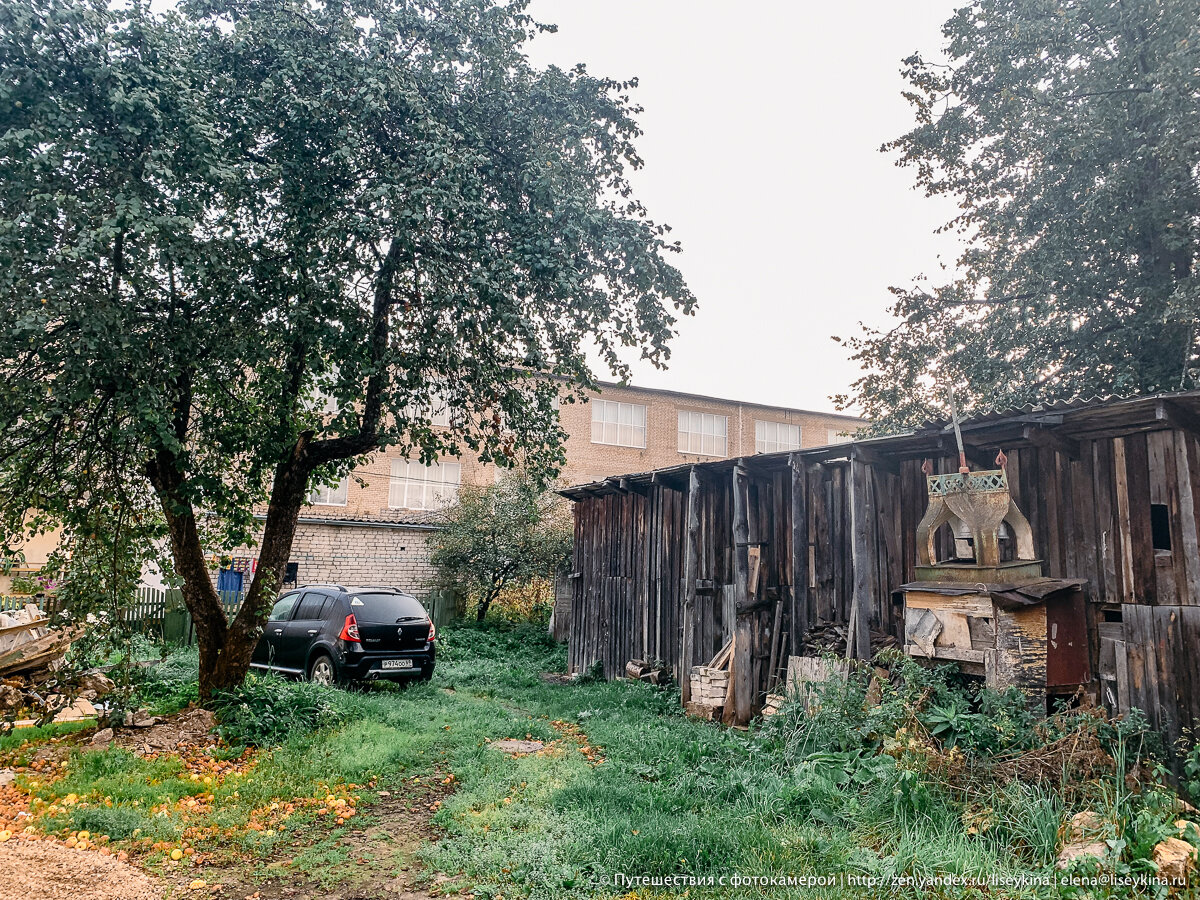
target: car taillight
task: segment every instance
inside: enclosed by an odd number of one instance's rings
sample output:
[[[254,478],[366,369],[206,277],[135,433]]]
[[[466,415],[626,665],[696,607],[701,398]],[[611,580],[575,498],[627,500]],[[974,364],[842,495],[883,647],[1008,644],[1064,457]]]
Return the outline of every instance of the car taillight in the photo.
[[[354,615],[351,614],[346,617],[344,625],[339,637],[341,640],[361,643],[358,625]]]
[[[430,617],[429,624],[429,629],[428,636],[427,640],[431,642],[436,639],[436,628],[431,618]]]

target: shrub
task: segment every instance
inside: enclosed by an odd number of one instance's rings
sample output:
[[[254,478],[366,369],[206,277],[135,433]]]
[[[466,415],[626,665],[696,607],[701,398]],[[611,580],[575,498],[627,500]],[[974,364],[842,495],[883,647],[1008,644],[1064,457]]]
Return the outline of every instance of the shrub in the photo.
[[[544,577],[535,577],[526,583],[510,586],[502,590],[491,603],[487,618],[512,623],[528,623],[545,627],[548,623],[554,606],[554,584],[552,580]]]
[[[1183,758],[1183,777],[1181,784],[1193,804],[1200,804],[1200,741],[1187,751]]]
[[[240,686],[214,694],[213,707],[218,719],[218,733],[230,744],[252,746],[272,746],[282,744],[293,733],[308,732],[341,724],[348,716],[349,697],[338,689],[307,682],[291,682],[272,675],[261,676],[251,672]]]
[[[433,552],[431,558],[440,586],[462,591],[475,607],[477,621],[484,621],[489,609],[508,588],[526,588],[552,577],[569,559],[573,532],[567,504],[529,471],[519,469],[508,472],[494,485],[464,486],[453,503],[442,512],[440,529],[432,538]]]

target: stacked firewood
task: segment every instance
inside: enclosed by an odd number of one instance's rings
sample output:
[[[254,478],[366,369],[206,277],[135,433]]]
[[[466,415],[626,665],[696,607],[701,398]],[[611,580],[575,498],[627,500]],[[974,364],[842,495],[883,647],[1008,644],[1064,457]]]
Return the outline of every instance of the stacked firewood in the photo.
[[[844,655],[846,651],[847,639],[847,626],[830,623],[821,623],[806,630],[800,643],[800,652],[794,655],[805,656],[818,656],[828,653]],[[898,643],[895,637],[885,632],[872,629],[870,633],[872,657],[882,649],[898,647]]]
[[[641,680],[656,685],[665,685],[671,683],[671,670],[663,664],[652,664],[640,659],[635,659],[627,661],[626,668],[626,676],[632,680]]]

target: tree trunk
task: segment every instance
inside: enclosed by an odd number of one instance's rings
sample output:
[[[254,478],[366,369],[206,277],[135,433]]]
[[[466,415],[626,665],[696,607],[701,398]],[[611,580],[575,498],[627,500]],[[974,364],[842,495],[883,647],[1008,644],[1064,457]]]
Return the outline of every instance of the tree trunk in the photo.
[[[266,516],[255,577],[237,614],[229,625],[222,651],[217,658],[209,680],[213,688],[229,688],[241,683],[248,671],[252,655],[284,579],[300,511],[303,505],[312,464],[308,458],[308,435],[301,435],[290,457],[277,466]],[[201,694],[204,695],[204,672],[201,668]]]
[[[250,660],[283,579],[312,466],[307,453],[309,435],[301,435],[290,457],[277,466],[267,513],[257,572],[243,603],[232,622],[228,622],[218,593],[213,585],[191,505],[180,497],[179,478],[168,459],[158,459],[147,468],[167,520],[175,572],[183,579],[182,596],[195,625],[199,655],[199,690],[201,702],[208,702],[215,691],[239,685],[249,669]]]
[[[175,573],[183,579],[181,594],[195,626],[199,655],[199,683],[201,700],[209,700],[214,686],[212,676],[218,665],[220,653],[226,642],[228,625],[220,599],[210,576],[192,505],[180,497],[180,482],[168,460],[160,457],[148,466],[148,473],[163,511],[168,528]]]
[[[492,588],[480,601],[477,611],[477,622],[481,623],[484,621],[491,604],[499,595],[504,585],[497,585],[494,584]]]

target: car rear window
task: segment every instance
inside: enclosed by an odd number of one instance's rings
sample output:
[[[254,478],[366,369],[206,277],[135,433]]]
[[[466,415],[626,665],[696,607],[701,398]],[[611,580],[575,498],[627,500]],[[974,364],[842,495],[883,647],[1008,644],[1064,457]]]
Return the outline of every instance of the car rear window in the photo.
[[[358,621],[365,623],[383,624],[392,623],[404,618],[426,618],[426,612],[419,602],[413,597],[401,594],[370,592],[357,592],[349,595],[350,609]]]

